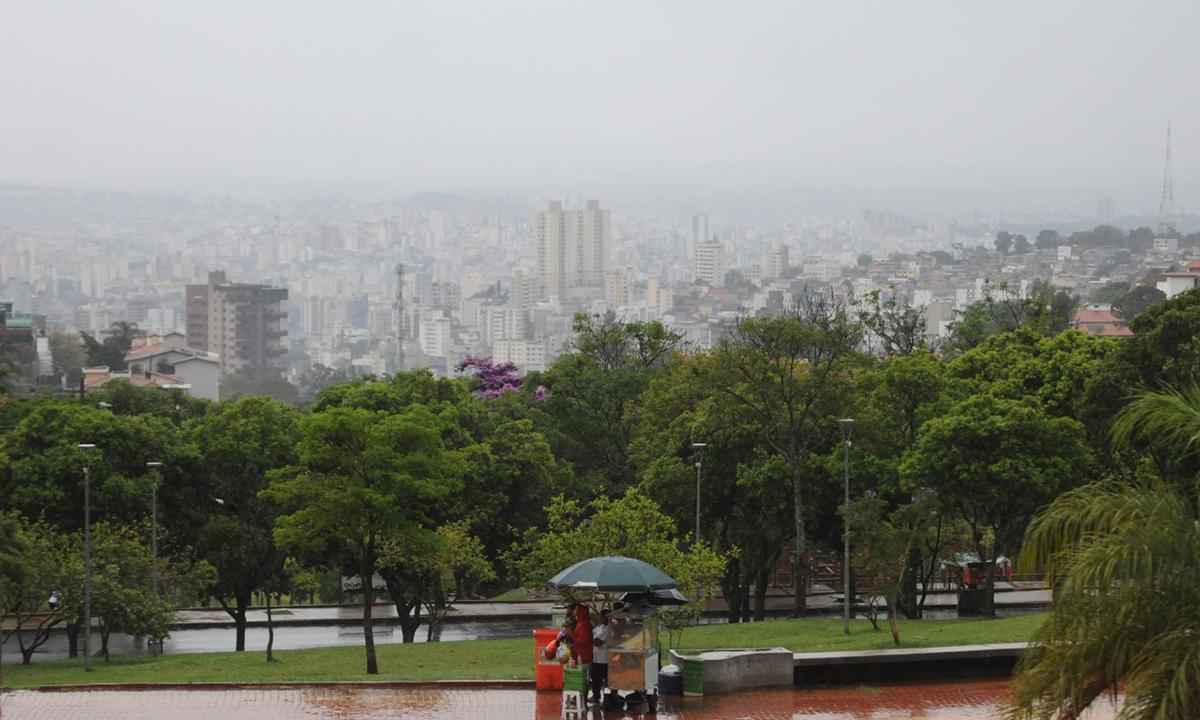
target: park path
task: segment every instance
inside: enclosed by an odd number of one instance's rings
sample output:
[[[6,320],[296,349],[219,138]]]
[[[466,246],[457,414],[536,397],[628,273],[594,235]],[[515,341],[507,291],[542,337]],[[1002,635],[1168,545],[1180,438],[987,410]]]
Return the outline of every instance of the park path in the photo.
[[[451,611],[448,622],[517,621],[547,619],[555,612],[561,612],[561,602],[486,602],[472,601],[458,604]],[[282,626],[292,624],[355,625],[361,623],[361,606],[290,606],[272,611],[275,623]],[[1051,591],[1043,589],[1025,589],[1000,582],[996,599],[997,608],[1048,605],[1052,599]],[[177,612],[174,629],[233,626],[230,618],[221,608],[181,610]],[[831,612],[840,607],[840,597],[825,587],[824,592],[810,595],[808,599],[809,610],[816,613]],[[957,601],[953,593],[935,593],[927,598],[927,608],[938,610],[953,609]],[[774,594],[767,597],[767,610],[786,611],[792,607],[793,600],[790,595]],[[376,620],[385,622],[396,617],[394,605],[380,602],[372,612]],[[254,609],[247,613],[248,622],[266,624],[266,610]],[[723,601],[710,603],[710,610],[717,611],[725,607]]]

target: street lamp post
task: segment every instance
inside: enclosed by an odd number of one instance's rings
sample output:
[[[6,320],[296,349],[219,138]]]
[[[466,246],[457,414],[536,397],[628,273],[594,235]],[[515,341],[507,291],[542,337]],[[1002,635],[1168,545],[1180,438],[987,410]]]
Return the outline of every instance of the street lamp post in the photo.
[[[849,455],[853,425],[855,421],[851,418],[843,418],[838,421],[841,429],[844,443],[844,493],[845,511],[843,516],[844,536],[843,582],[844,588],[843,617],[844,634],[849,635],[850,631],[849,626],[852,600],[851,595],[851,567],[850,544],[849,512],[850,496]]]
[[[698,442],[693,442],[691,447],[697,451],[697,459],[695,463],[696,472],[695,515],[695,531],[694,542],[699,543],[701,536],[701,481],[703,449],[708,446],[706,443]]]
[[[156,596],[161,594],[158,561],[157,516],[157,500],[158,488],[161,481],[160,469],[164,464],[159,461],[150,461],[145,464],[154,474],[154,482],[152,486],[152,527],[151,540],[152,562],[152,588]],[[155,654],[160,654],[161,646],[156,640],[151,638],[152,646]]]
[[[91,551],[90,518],[90,466],[86,461],[83,468],[84,476],[84,491],[85,495],[84,520],[84,551],[85,571],[84,594],[84,657],[85,671],[91,672],[91,647],[90,643],[91,627],[92,572]],[[81,443],[77,446],[82,450],[88,450],[95,449],[97,445],[90,443]]]

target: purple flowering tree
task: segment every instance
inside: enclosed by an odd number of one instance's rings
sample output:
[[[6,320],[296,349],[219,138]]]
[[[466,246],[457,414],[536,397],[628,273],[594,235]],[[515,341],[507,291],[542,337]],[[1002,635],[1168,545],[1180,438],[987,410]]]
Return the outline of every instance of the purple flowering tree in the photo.
[[[518,374],[517,368],[512,362],[496,363],[492,358],[472,357],[468,356],[456,368],[461,372],[471,372],[479,382],[474,391],[477,396],[485,398],[495,398],[506,392],[520,390],[524,379]]]

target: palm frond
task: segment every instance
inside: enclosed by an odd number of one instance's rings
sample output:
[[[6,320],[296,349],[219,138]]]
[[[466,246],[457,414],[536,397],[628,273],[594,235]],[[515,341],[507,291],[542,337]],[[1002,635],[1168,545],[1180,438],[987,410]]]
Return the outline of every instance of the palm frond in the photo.
[[[1120,716],[1124,720],[1173,720],[1200,716],[1200,581],[1200,530],[1189,502],[1167,485],[1128,486],[1102,481],[1062,495],[1029,527],[1023,561],[1041,564],[1056,579],[1054,608],[1017,668],[1009,717],[1036,720],[1075,717],[1098,695],[1123,687],[1127,697]]]
[[[1200,451],[1200,384],[1181,389],[1169,387],[1161,391],[1149,391],[1138,394],[1115,418],[1111,431],[1112,442],[1120,447],[1131,447],[1137,439],[1159,448],[1174,449],[1184,456]]]

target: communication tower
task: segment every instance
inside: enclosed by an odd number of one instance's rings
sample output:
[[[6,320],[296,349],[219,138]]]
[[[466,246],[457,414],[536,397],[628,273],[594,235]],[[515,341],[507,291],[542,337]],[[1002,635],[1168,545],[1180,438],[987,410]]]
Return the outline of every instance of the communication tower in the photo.
[[[1163,177],[1159,213],[1159,232],[1163,234],[1174,231],[1172,222],[1175,212],[1175,203],[1172,164],[1171,127],[1169,122],[1167,126]]]

